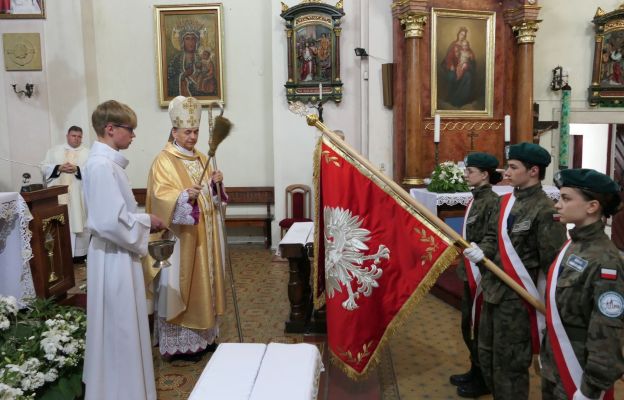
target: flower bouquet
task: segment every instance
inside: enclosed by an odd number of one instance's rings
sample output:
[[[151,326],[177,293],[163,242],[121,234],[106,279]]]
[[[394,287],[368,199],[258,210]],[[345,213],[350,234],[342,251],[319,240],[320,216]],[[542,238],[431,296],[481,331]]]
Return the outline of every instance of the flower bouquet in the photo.
[[[432,192],[446,193],[455,192],[466,192],[470,190],[465,180],[463,170],[458,165],[451,161],[446,161],[438,165],[437,165],[432,173],[430,182],[428,185],[427,189]]]
[[[16,299],[10,296],[6,297],[0,296],[0,399],[72,399],[82,395],[81,377],[85,346],[86,318],[84,311],[77,308],[56,305],[52,300],[34,299],[28,300],[26,309],[19,310]]]

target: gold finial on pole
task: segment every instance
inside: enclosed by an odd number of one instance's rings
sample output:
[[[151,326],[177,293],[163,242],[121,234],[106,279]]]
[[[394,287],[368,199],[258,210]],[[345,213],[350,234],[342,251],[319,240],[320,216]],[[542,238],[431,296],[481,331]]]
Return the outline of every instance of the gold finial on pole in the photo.
[[[316,124],[318,121],[318,115],[314,114],[307,114],[306,117],[307,124],[310,126],[316,126]]]

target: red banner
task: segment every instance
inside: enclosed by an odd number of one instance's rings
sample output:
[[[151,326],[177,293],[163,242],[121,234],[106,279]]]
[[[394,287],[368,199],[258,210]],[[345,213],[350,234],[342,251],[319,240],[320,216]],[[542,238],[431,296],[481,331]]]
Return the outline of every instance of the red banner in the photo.
[[[439,275],[455,258],[458,254],[451,241],[435,226],[403,199],[406,193],[397,193],[366,165],[354,158],[343,143],[335,143],[324,135],[315,155],[316,213],[314,283],[315,305],[320,306],[324,300],[326,307],[328,346],[348,374],[353,377],[362,376],[378,359],[378,351],[412,307],[427,293]]]

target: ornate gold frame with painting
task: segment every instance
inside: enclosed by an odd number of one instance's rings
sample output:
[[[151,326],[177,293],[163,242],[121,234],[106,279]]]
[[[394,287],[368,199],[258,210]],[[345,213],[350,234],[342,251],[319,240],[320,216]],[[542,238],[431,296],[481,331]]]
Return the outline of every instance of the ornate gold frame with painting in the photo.
[[[595,32],[595,45],[592,78],[592,82],[589,88],[589,102],[591,106],[616,107],[624,107],[624,4],[606,14],[599,6],[593,20]]]
[[[159,104],[166,107],[171,99],[179,95],[196,97],[203,105],[225,101],[224,88],[222,4],[203,4],[199,5],[155,5],[155,12],[158,86],[159,90]]]
[[[12,2],[8,1],[4,2],[0,2],[0,19],[45,19],[45,0],[20,0]]]
[[[493,114],[494,63],[495,37],[495,12],[483,11],[473,11],[432,8],[431,19],[431,115],[439,114],[446,117],[477,118],[491,118]]]
[[[344,15],[342,0],[338,0],[336,7],[317,0],[302,0],[300,4],[289,8],[283,2],[281,17],[285,19],[288,44],[288,79],[285,85],[287,100],[292,101],[323,103],[332,100],[338,103],[342,100],[342,83],[340,73],[340,51],[341,19]]]

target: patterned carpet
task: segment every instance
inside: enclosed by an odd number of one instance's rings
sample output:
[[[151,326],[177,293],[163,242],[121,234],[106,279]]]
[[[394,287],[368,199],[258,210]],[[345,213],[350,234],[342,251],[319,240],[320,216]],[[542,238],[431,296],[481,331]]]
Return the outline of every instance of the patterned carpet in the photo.
[[[469,365],[467,351],[463,344],[459,328],[460,312],[431,295],[426,296],[390,343],[389,349],[385,352],[378,369],[367,381],[353,382],[344,377],[327,359],[327,354],[323,337],[283,334],[284,324],[289,312],[289,306],[287,294],[288,264],[275,259],[272,253],[261,245],[232,245],[230,249],[244,342],[265,343],[274,342],[289,343],[310,342],[318,345],[323,355],[326,371],[322,374],[318,400],[374,400],[457,399],[456,388],[447,382],[450,374],[466,372]],[[210,356],[206,355],[199,362],[177,361],[167,362],[162,359],[154,347],[154,362],[158,399],[187,399]],[[228,310],[221,322],[221,332],[218,342],[239,342],[232,302],[231,289],[228,284]],[[539,378],[531,371],[531,399],[540,399]],[[76,266],[77,278],[77,289],[84,281],[84,266]],[[616,384],[616,392],[624,390],[623,381]],[[483,400],[493,398],[484,395]]]

